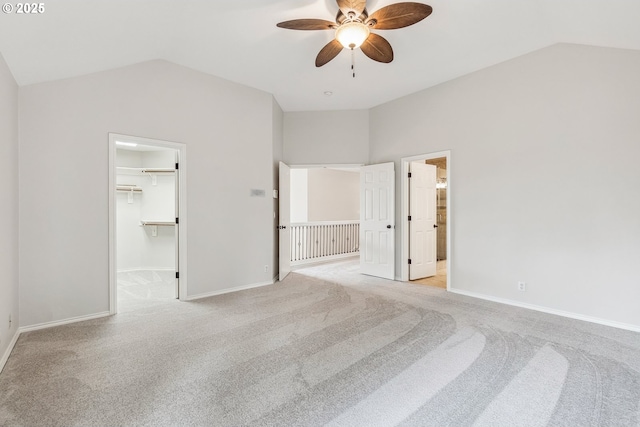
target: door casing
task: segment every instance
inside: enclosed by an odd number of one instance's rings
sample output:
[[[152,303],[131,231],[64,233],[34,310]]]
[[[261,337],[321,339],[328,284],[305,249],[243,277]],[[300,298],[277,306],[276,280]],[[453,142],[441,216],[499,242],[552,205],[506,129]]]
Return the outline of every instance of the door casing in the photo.
[[[116,141],[122,141],[133,142],[144,145],[175,149],[178,153],[179,161],[179,168],[177,172],[178,192],[176,210],[179,214],[178,233],[178,240],[177,245],[179,272],[178,291],[180,300],[187,300],[188,293],[187,270],[187,175],[187,161],[186,144],[113,133],[109,133],[109,310],[110,314],[117,314],[117,278],[116,203]]]
[[[291,268],[290,253],[291,255],[290,240],[291,231],[290,224],[290,183],[291,179],[290,174],[290,167],[281,161],[279,164],[279,231],[279,259],[278,280],[281,281],[290,273]]]

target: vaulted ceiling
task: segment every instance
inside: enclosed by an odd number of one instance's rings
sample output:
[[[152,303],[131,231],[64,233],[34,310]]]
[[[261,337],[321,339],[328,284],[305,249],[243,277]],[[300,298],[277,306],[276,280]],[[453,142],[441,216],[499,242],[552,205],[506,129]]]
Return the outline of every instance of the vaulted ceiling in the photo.
[[[562,42],[640,50],[640,0],[423,0],[435,10],[427,19],[405,29],[378,31],[393,45],[395,58],[391,64],[377,63],[364,56],[360,50],[355,52],[356,79],[351,76],[351,53],[345,50],[324,67],[316,68],[314,62],[318,51],[333,38],[333,31],[294,31],[276,28],[278,22],[300,18],[334,19],[338,9],[335,0],[56,0],[44,2],[45,9],[43,14],[0,14],[0,50],[20,86],[76,76],[156,59],[162,59],[272,93],[285,111],[360,109],[369,108],[385,102],[556,43]],[[391,0],[369,0],[366,8],[371,12],[397,1]]]

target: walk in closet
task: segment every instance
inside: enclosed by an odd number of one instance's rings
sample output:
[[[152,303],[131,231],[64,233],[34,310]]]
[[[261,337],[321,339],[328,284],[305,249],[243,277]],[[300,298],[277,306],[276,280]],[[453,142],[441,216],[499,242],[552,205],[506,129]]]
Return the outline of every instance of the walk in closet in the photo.
[[[177,195],[177,151],[173,149],[130,144],[126,146],[118,146],[116,150],[116,207],[118,299],[126,304],[143,305],[154,300],[177,297],[177,289],[175,285],[177,257],[176,201]]]

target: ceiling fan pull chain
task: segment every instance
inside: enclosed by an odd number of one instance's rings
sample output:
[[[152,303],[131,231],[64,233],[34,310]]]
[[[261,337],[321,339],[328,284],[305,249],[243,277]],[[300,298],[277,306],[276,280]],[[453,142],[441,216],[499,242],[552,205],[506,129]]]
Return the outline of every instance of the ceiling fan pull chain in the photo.
[[[352,64],[351,62],[352,77],[354,78],[356,77],[355,70],[355,54],[354,49],[351,49],[351,54]]]

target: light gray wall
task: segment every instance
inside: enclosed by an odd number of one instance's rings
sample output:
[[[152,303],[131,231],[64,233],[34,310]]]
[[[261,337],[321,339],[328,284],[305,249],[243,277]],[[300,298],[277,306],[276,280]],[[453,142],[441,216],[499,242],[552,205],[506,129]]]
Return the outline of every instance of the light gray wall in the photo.
[[[293,168],[290,172],[290,223],[305,223],[309,221],[308,214],[308,168]]]
[[[284,162],[291,165],[332,164],[364,164],[368,162],[369,154],[369,110],[347,110],[349,111],[299,112],[284,112]]]
[[[279,162],[283,160],[283,112],[277,101],[273,97],[272,102],[273,137],[272,135],[273,153],[273,189],[279,190]],[[272,233],[273,259],[272,263],[273,267],[270,271],[273,277],[277,276],[279,272],[279,232],[278,228],[279,222],[279,198],[273,198],[273,229]]]
[[[360,204],[360,176],[359,172],[346,171],[323,168],[308,168],[307,186],[308,222],[325,221],[348,221],[359,220]]]
[[[457,289],[619,322],[640,326],[640,284],[637,267],[640,256],[640,166],[640,52],[563,44],[541,50],[375,108],[370,112],[371,162],[395,161],[398,172],[400,157],[451,149],[451,204],[449,216],[452,221],[452,287]],[[518,281],[527,281],[528,291],[520,292],[515,288]],[[399,176],[397,172],[397,218],[400,211]],[[398,251],[397,274],[400,268]]]
[[[19,149],[18,142],[18,87],[1,54],[0,57],[0,200],[0,223],[2,227],[2,235],[0,242],[0,360],[4,356],[9,344],[16,332],[19,324],[18,301],[19,290],[18,273],[18,156]],[[12,324],[9,328],[9,315],[12,315]]]
[[[273,184],[273,103],[271,95],[163,61],[152,61],[124,68],[65,80],[22,87],[20,91],[20,216],[21,327],[108,311],[108,133],[112,132],[185,143],[187,147],[188,179],[188,295],[194,296],[231,288],[270,281],[273,269],[273,200],[269,197],[250,197],[250,189],[264,189],[268,196]]]

